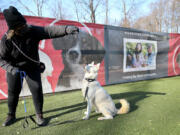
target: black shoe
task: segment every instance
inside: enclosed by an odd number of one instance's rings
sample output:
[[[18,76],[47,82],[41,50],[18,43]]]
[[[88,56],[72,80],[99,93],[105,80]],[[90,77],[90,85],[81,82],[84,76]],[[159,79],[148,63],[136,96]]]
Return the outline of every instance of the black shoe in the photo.
[[[8,115],[5,122],[2,124],[3,127],[8,126],[12,124],[16,121],[16,119],[15,115],[12,115],[8,114]]]
[[[36,118],[37,116],[36,121],[36,122],[38,126],[44,126],[45,124],[45,119],[44,119],[42,114],[36,114]]]

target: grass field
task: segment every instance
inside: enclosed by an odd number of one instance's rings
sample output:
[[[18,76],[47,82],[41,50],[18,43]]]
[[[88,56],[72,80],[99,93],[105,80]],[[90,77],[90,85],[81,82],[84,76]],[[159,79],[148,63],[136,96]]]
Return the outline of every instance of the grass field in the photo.
[[[29,119],[29,127],[25,129],[21,126],[24,121],[24,110],[23,105],[20,100],[17,110],[17,117],[18,121],[13,125],[8,127],[4,127],[0,126],[0,135],[67,135],[180,135],[180,76],[177,77],[165,78],[153,80],[122,84],[116,85],[106,86],[105,88],[109,93],[112,97],[118,108],[120,105],[118,102],[120,98],[125,98],[130,102],[131,106],[131,110],[128,114],[122,115],[118,115],[112,120],[101,121],[97,121],[97,119],[101,114],[97,114],[93,111],[89,120],[80,120],[80,117],[82,117],[82,110],[84,113],[86,105],[83,101],[82,95],[80,91],[68,92],[51,95],[46,95],[44,99],[45,100],[44,107],[44,115],[49,122],[47,126],[43,127],[37,127]],[[7,103],[3,101],[0,104],[0,124],[2,124],[6,116],[7,110]],[[26,99],[28,115],[34,115],[34,109],[33,104],[31,98]],[[73,120],[79,120],[74,122]]]

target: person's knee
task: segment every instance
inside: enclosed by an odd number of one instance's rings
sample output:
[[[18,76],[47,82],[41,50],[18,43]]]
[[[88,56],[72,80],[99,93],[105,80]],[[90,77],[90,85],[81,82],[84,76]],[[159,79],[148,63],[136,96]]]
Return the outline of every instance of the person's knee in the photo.
[[[35,84],[31,86],[31,89],[32,93],[35,92],[41,92],[42,91],[42,87],[41,84],[37,83],[35,83]]]

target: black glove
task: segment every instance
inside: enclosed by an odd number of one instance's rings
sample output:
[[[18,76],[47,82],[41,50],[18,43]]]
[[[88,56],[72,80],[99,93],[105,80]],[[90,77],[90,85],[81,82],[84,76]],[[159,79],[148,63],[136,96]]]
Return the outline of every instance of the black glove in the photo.
[[[66,31],[67,34],[72,34],[79,33],[79,28],[75,26],[67,26],[65,31]]]

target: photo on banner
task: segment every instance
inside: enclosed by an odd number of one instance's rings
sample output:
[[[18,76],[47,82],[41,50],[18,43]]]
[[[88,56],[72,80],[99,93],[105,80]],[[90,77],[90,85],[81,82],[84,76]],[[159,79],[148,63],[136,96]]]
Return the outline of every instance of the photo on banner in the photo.
[[[123,39],[124,53],[123,68],[123,72],[132,72],[141,71],[154,70],[156,69],[156,65],[157,47],[157,41],[148,40],[134,39],[125,38]]]

